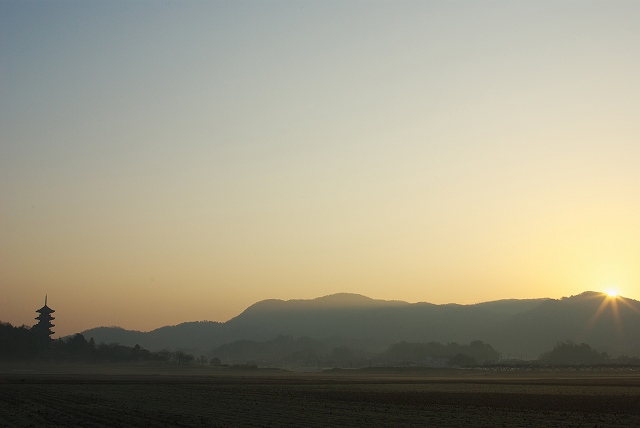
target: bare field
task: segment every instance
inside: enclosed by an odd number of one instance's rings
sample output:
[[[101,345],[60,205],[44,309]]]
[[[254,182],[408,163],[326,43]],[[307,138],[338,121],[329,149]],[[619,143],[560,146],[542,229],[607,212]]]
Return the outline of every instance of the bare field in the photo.
[[[113,426],[130,427],[170,426],[183,427],[224,427],[363,426],[407,427],[412,426],[556,427],[561,426],[586,427],[640,427],[640,374],[636,372],[616,373],[537,372],[501,373],[464,370],[438,370],[409,373],[380,372],[369,374],[358,372],[321,373],[296,373],[273,371],[239,371],[202,367],[181,367],[165,365],[57,366],[0,366],[0,427],[56,426],[101,427]]]

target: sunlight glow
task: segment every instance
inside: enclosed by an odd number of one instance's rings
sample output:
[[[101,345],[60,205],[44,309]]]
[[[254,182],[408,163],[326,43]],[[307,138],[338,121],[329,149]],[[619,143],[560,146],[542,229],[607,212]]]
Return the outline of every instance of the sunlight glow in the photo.
[[[617,290],[610,289],[605,292],[606,294],[587,327],[589,330],[593,327],[599,318],[607,308],[610,308],[618,329],[620,332],[622,329],[620,311],[622,307],[640,314],[640,308],[636,306],[633,300],[629,300],[617,294]]]
[[[587,328],[591,330],[597,321],[607,308],[610,307],[611,312],[613,316],[618,332],[621,332],[622,327],[620,321],[620,317],[618,305],[617,292],[610,289],[605,292],[606,295],[599,306],[589,323]]]

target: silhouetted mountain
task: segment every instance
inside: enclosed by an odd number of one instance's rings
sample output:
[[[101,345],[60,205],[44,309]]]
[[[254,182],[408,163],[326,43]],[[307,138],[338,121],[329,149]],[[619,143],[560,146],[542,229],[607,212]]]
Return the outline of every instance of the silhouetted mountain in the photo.
[[[491,345],[506,357],[532,359],[551,349],[559,342],[570,340],[577,343],[587,343],[600,351],[614,355],[624,352],[631,355],[640,354],[640,302],[623,298],[612,299],[601,293],[586,292],[579,295],[560,299],[501,300],[470,305],[417,303],[377,300],[360,295],[343,293],[310,300],[267,300],[256,303],[234,318],[224,323],[212,322],[191,322],[161,328],[145,333],[105,327],[83,331],[84,337],[94,337],[97,342],[116,342],[130,346],[137,344],[152,350],[171,348],[197,353],[209,351],[224,344],[241,340],[261,342],[269,341],[279,336],[308,337],[335,345],[341,343],[375,352],[381,352],[390,345],[402,341],[414,342],[469,343],[479,339]]]
[[[620,297],[612,300],[602,293],[592,292],[584,292],[582,294],[557,300],[549,299],[529,310],[514,314],[509,320],[487,337],[487,341],[503,352],[516,356],[535,356],[552,348],[559,342],[570,340],[577,343],[586,343],[602,352],[613,354],[625,353],[635,355],[640,354],[640,302]]]

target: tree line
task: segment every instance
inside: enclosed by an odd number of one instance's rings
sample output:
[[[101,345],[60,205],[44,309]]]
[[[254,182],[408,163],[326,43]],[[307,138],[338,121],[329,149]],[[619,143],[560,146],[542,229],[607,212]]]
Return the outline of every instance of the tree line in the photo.
[[[15,327],[8,323],[0,323],[0,360],[24,360],[35,359],[87,361],[122,362],[145,361],[156,361],[175,362],[179,364],[187,364],[196,361],[200,363],[208,362],[205,356],[198,357],[180,350],[174,351],[168,350],[150,351],[138,345],[132,347],[113,343],[107,344],[103,342],[97,344],[93,338],[87,339],[80,333],[70,337],[53,340],[38,334],[26,326]]]
[[[264,342],[241,340],[222,345],[211,350],[211,353],[226,364],[253,364],[264,367],[306,367],[327,368],[331,367],[346,368],[381,367],[463,367],[528,365],[533,367],[607,365],[617,366],[640,365],[640,359],[624,355],[613,358],[605,352],[600,352],[585,343],[577,344],[571,341],[559,342],[553,349],[540,355],[538,359],[529,361],[502,359],[501,354],[490,345],[479,340],[473,341],[468,344],[431,342],[397,342],[380,352],[369,352],[355,344],[331,346],[324,342],[307,337],[280,336],[275,339]]]
[[[501,355],[490,345],[478,340],[467,344],[430,342],[426,343],[402,342],[392,344],[388,349],[381,352],[371,352],[355,343],[350,343],[346,340],[334,340],[330,343],[306,337],[279,336],[275,339],[264,342],[241,340],[222,345],[211,350],[211,354],[215,355],[226,363],[237,364],[256,364],[262,366],[285,367],[312,367],[321,368],[332,367],[355,368],[374,366],[468,366],[497,361]]]
[[[132,347],[113,343],[96,343],[93,338],[87,339],[81,334],[55,340],[39,335],[27,326],[15,327],[8,323],[0,323],[0,360],[23,360],[33,359],[111,362],[157,361],[181,364],[244,365],[267,367],[345,367],[352,368],[374,366],[394,366],[461,367],[510,365],[551,366],[606,365],[640,365],[639,357],[621,356],[612,359],[606,352],[599,352],[586,343],[577,344],[571,341],[560,342],[551,350],[542,354],[535,361],[500,360],[501,354],[490,345],[478,340],[468,344],[429,342],[398,342],[377,353],[368,352],[354,344],[341,343],[335,346],[307,337],[279,336],[271,341],[261,342],[246,340],[235,341],[212,349],[210,354],[216,356],[210,359],[203,355],[198,357],[181,350],[168,350],[150,351],[138,345]]]

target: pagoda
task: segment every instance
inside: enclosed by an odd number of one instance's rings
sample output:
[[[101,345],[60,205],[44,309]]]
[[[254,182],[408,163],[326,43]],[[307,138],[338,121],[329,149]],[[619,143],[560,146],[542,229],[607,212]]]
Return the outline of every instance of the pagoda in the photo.
[[[55,333],[51,330],[54,326],[51,321],[56,319],[50,315],[55,312],[55,311],[47,306],[47,297],[45,294],[45,302],[44,306],[36,311],[39,315],[35,318],[39,322],[31,329],[43,338],[51,340],[51,336]]]

